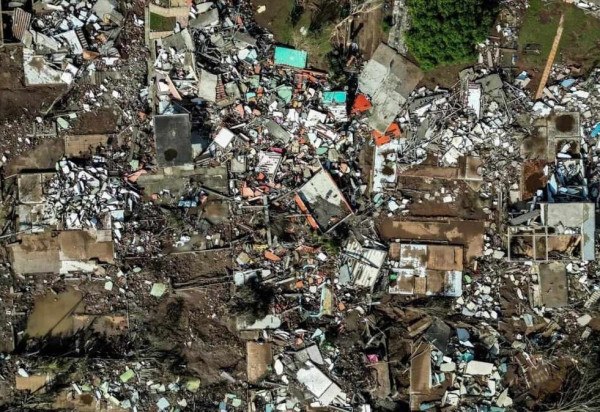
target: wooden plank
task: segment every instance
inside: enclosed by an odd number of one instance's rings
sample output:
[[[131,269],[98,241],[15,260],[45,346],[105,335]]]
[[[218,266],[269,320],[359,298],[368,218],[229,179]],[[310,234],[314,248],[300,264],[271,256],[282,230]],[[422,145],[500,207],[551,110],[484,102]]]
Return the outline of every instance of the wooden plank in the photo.
[[[535,100],[539,100],[542,96],[545,87],[548,80],[553,63],[555,59],[563,32],[564,14],[562,14],[559,23],[558,27],[551,50],[549,54],[547,62],[537,91],[535,96]]]

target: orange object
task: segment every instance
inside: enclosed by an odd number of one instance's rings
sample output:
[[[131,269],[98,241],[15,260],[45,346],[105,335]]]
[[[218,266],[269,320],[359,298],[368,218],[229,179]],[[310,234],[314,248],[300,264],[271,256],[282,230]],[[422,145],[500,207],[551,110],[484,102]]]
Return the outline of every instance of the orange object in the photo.
[[[251,188],[247,186],[246,182],[244,182],[241,188],[242,196],[245,198],[254,198],[252,197],[260,196],[261,194],[260,190],[256,190],[256,191]]]
[[[338,310],[343,311],[345,310],[345,306],[343,302],[339,302],[341,303],[338,303]]]
[[[393,139],[401,137],[402,133],[400,128],[397,123],[391,123],[384,134],[383,134],[376,130],[372,130],[372,135],[374,139],[376,146],[380,146],[389,143]]]
[[[268,251],[270,250],[265,250],[264,257],[269,260],[275,262],[281,261],[281,258],[272,252]]]
[[[296,289],[302,289],[304,285],[303,286],[303,282],[302,280],[298,280],[295,285]]]
[[[84,60],[93,60],[99,57],[100,55],[101,54],[96,52],[85,50],[83,52],[83,56]]]
[[[299,195],[295,195],[295,201],[299,208],[306,216],[308,222],[310,226],[314,229],[319,229],[318,223],[316,221],[310,214],[308,210],[308,209]]]
[[[137,181],[141,175],[145,174],[148,172],[144,169],[139,169],[138,171],[134,172],[127,176],[127,180],[133,183]]]
[[[401,130],[398,124],[394,122],[388,128],[385,133],[387,135],[391,137],[392,138],[397,138],[401,137]]]
[[[245,112],[244,107],[240,104],[238,104],[234,109],[240,117],[244,118],[245,116]]]
[[[372,106],[371,102],[368,99],[364,94],[357,94],[352,107],[352,112],[353,114],[357,114],[365,112],[369,110]]]
[[[376,146],[381,146],[390,142],[391,138],[388,136],[377,131],[373,131],[372,133],[375,143]]]

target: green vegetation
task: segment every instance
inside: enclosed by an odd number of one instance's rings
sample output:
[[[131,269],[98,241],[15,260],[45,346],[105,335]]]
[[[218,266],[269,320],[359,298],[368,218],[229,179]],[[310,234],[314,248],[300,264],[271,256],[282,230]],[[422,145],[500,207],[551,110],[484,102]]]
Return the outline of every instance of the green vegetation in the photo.
[[[564,13],[564,29],[559,49],[558,61],[582,64],[585,68],[595,66],[600,59],[600,20],[586,14],[580,9],[572,5],[560,2],[546,3],[541,0],[531,0],[519,33],[519,48],[522,52],[525,48],[532,49],[539,49],[539,54],[533,53],[522,53],[521,60],[524,69],[534,69],[543,70],[556,33],[561,13]]]
[[[497,10],[497,2],[493,0],[410,0],[408,4],[412,27],[406,35],[407,45],[411,53],[423,69],[428,70],[440,65],[465,62],[475,57],[475,45],[485,39],[494,21]]]
[[[265,12],[255,15],[257,22],[271,31],[274,35],[276,41],[309,52],[309,65],[314,67],[323,69],[327,67],[327,56],[332,50],[330,39],[332,28],[345,10],[336,0],[318,0],[302,3],[295,0],[272,0],[264,2],[268,7]]]
[[[384,34],[388,34],[391,29],[393,25],[392,17],[390,16],[385,16],[381,21],[381,30]]]
[[[150,13],[150,30],[158,32],[163,31],[169,31],[173,30],[176,24],[176,17],[165,17],[154,13]]]

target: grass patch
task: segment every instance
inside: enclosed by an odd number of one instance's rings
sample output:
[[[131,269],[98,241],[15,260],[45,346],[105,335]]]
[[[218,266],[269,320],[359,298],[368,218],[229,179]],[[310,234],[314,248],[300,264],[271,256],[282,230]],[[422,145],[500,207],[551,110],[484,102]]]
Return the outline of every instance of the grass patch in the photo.
[[[176,24],[176,17],[165,17],[155,13],[150,13],[150,30],[157,32],[166,31],[170,31],[174,29]]]
[[[315,8],[302,8],[295,5],[295,0],[265,0],[256,4],[266,4],[266,11],[260,14],[255,14],[255,18],[258,23],[272,32],[276,41],[307,52],[310,66],[326,70],[328,64],[326,56],[332,49],[330,38],[332,28],[335,19],[327,16],[319,27],[315,27],[315,19],[312,13],[320,13]],[[301,29],[309,31],[306,35],[302,35]]]
[[[600,20],[585,14],[584,11],[572,5],[559,2],[546,4],[541,0],[530,0],[530,6],[526,12],[519,36],[519,48],[521,52],[521,65],[527,67],[543,70],[555,36],[561,14],[565,16],[563,33],[559,47],[558,61],[562,60],[566,63],[583,65],[586,70],[600,61]],[[522,51],[530,44],[539,44],[540,54],[526,54]]]
[[[392,16],[387,16],[381,20],[380,25],[382,33],[386,34],[387,35],[390,31],[393,26]]]
[[[332,25],[328,25],[320,30],[318,33],[309,33],[304,37],[299,31],[292,34],[292,39],[291,44],[298,49],[305,50],[308,54],[309,65],[313,66],[320,69],[326,69],[328,65],[327,54],[332,51],[332,46],[330,40],[332,29]]]
[[[472,67],[475,63],[475,59],[457,63],[440,65],[430,70],[424,72],[424,76],[418,86],[424,86],[430,89],[435,89],[436,86],[450,88],[456,85],[459,80],[459,73],[466,68]]]

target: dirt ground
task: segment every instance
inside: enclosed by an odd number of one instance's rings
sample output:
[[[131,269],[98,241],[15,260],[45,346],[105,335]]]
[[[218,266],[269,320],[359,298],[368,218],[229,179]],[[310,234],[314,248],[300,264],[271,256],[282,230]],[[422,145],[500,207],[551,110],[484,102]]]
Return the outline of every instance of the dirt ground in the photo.
[[[519,57],[517,63],[517,72],[527,71],[532,80],[528,86],[529,90],[535,91],[539,84],[556,32],[561,14],[565,14],[564,29],[555,63],[561,63],[582,68],[580,75],[600,62],[600,55],[598,46],[600,42],[600,21],[582,10],[566,2],[545,2],[541,0],[532,0],[525,14],[519,36]],[[540,53],[525,53],[524,49],[530,44],[539,47]]]
[[[428,193],[441,192],[442,189],[451,190],[458,188],[461,195],[457,197],[454,202],[444,203],[439,199],[426,200],[419,196],[421,202],[412,203],[409,207],[412,216],[419,217],[433,217],[438,218],[442,217],[451,218],[456,218],[468,220],[483,220],[488,217],[482,210],[485,206],[477,192],[472,189],[467,182],[456,179],[436,179],[407,176],[399,176],[399,187],[409,195],[417,194],[409,190],[416,190],[423,193]]]
[[[0,121],[6,120],[23,115],[31,116],[35,116],[39,114],[40,110],[47,109],[57,97],[63,94],[66,90],[66,86],[61,85],[45,86],[34,86],[26,87],[24,81],[22,54],[22,48],[19,46],[6,46],[0,49]]]
[[[33,149],[25,154],[14,158],[7,164],[7,176],[8,176],[18,173],[22,170],[33,169],[37,170],[50,169],[54,169],[57,161],[61,159],[64,154],[64,143],[63,139],[57,138],[45,140]]]
[[[258,25],[264,27],[273,32],[276,37],[276,40],[285,41],[285,39],[282,39],[283,35],[284,26],[292,10],[294,1],[292,0],[252,0],[253,9],[255,12],[254,17]],[[255,13],[259,6],[266,6],[266,10],[261,13]]]
[[[231,286],[227,284],[219,284],[203,288],[199,288],[175,292],[170,298],[162,303],[151,316],[154,320],[156,334],[154,338],[156,345],[178,351],[186,360],[189,368],[206,385],[215,384],[221,381],[220,371],[224,369],[234,376],[242,378],[245,371],[245,353],[244,346],[235,333],[233,321],[229,314],[227,304],[231,297]]]
[[[73,331],[73,319],[70,315],[78,310],[83,310],[83,306],[82,301],[83,297],[81,293],[75,290],[70,290],[60,294],[49,293],[37,299],[33,311],[28,319],[26,332],[29,337],[42,337],[51,334],[55,336],[59,336]]]
[[[78,114],[77,118],[73,123],[72,128],[68,131],[72,134],[110,134],[115,132],[118,127],[119,113],[118,109],[113,109],[106,107],[93,112],[86,112]]]
[[[226,275],[230,272],[232,265],[232,260],[231,251],[227,250],[226,251],[191,253],[169,255],[164,258],[153,261],[151,266],[153,271],[168,274],[171,278],[173,282],[188,282],[194,279],[201,278],[221,277]]]
[[[321,32],[304,36],[300,35],[299,31],[301,27],[307,28],[310,24],[314,11],[307,6],[296,24],[292,25],[290,17],[294,6],[294,0],[252,0],[253,8],[256,12],[259,6],[266,6],[266,10],[261,13],[255,13],[254,17],[259,25],[268,29],[274,34],[276,41],[306,50],[309,54],[309,65],[315,68],[326,70],[329,64],[326,54],[333,49],[330,40],[333,27],[342,18],[336,18],[328,21]],[[352,33],[365,59],[369,59],[384,37],[382,22],[384,15],[383,9],[379,8],[368,13],[356,16],[352,25]],[[345,38],[348,32],[346,27],[341,27],[340,32],[341,38]]]
[[[384,16],[384,12],[381,7],[368,13],[359,15],[354,19],[353,30],[358,32],[356,40],[365,59],[369,59],[385,37],[382,28],[382,23]]]
[[[189,369],[203,382],[203,386],[217,384],[223,380],[219,372],[224,369],[234,376],[244,379],[246,363],[244,346],[235,333],[235,326],[227,306],[232,296],[232,285],[228,282],[218,282],[220,278],[228,276],[231,271],[232,255],[230,250],[214,252],[190,253],[167,256],[154,262],[151,266],[152,271],[167,275],[176,289],[169,298],[160,304],[151,315],[152,324],[156,324],[154,341],[157,345],[177,351],[186,359]],[[203,282],[217,279],[217,283],[201,286]],[[188,286],[176,287],[184,284]]]
[[[547,163],[545,160],[534,160],[532,161],[525,161],[523,164],[522,185],[522,191],[523,199],[526,200],[530,199],[535,195],[536,191],[543,188],[547,182],[547,178],[544,174],[544,168]]]
[[[466,68],[472,67],[475,62],[468,62],[470,63],[465,63],[450,65],[446,65],[438,67],[425,73],[424,77],[416,88],[425,87],[429,89],[433,89],[437,86],[444,88],[451,88],[457,85],[459,81],[459,73]]]

